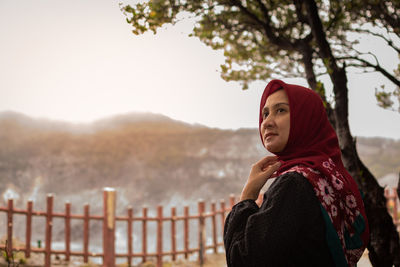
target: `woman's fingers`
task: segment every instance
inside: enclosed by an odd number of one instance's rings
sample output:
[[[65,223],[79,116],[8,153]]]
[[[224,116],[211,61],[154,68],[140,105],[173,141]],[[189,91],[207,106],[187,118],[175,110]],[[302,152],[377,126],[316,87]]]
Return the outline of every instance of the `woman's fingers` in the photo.
[[[261,189],[269,178],[270,178],[275,171],[280,167],[281,163],[277,161],[277,157],[269,156],[262,159],[258,162],[254,164],[251,170],[247,181],[242,191],[241,200],[249,198],[252,199],[257,199],[258,196]]]
[[[277,157],[275,156],[268,156],[262,159],[257,163],[258,165],[259,170],[263,172],[268,171],[270,167],[279,162]],[[281,165],[277,165],[277,169],[275,166],[274,169],[274,170],[271,174],[276,171],[279,167]]]
[[[273,164],[268,166],[267,166],[264,168],[263,169],[268,176],[271,176],[274,172],[278,170],[281,165],[282,164],[278,161]]]
[[[277,160],[278,159],[277,156],[267,156],[258,161],[255,165],[261,166],[259,167],[261,168],[266,165],[268,165],[272,163],[275,163]]]

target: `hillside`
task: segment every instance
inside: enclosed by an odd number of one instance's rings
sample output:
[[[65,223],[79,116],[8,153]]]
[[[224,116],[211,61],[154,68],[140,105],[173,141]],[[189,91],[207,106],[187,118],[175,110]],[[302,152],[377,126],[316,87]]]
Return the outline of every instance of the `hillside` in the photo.
[[[75,125],[45,120],[36,120],[21,114],[10,112],[0,113],[0,177],[3,182],[0,185],[1,194],[11,185],[23,199],[29,195],[37,185],[36,192],[48,193],[52,192],[59,196],[73,194],[80,190],[100,189],[105,186],[122,187],[129,202],[157,203],[178,192],[184,199],[211,198],[219,199],[231,193],[238,193],[244,180],[247,176],[250,165],[266,153],[262,146],[256,129],[224,130],[208,128],[200,125],[192,125],[177,121],[161,115],[146,113],[134,113],[106,119],[84,125]],[[359,153],[364,162],[378,178],[391,173],[397,173],[400,169],[400,141],[381,138],[369,138],[359,137],[357,141]],[[151,197],[151,202],[142,200]]]
[[[91,213],[102,213],[101,190],[105,187],[115,187],[117,191],[119,213],[125,212],[126,207],[131,204],[137,212],[143,204],[153,208],[160,203],[168,207],[176,204],[179,208],[190,202],[193,207],[199,198],[210,200],[227,199],[230,193],[239,194],[249,172],[250,165],[267,153],[260,141],[257,129],[221,130],[183,123],[161,115],[146,113],[132,113],[102,120],[89,124],[78,125],[33,118],[13,112],[2,112],[0,116],[0,192],[3,204],[6,197],[13,196],[17,207],[24,208],[28,199],[33,199],[35,209],[44,209],[46,193],[55,193],[55,210],[63,210],[65,201],[70,201],[72,205],[72,212],[82,212],[83,203],[91,204]],[[360,156],[375,175],[379,178],[389,174],[397,177],[400,169],[400,141],[380,138],[360,138],[356,139]]]
[[[107,186],[116,187],[120,198],[129,203],[152,205],[169,200],[173,196],[187,200],[195,200],[199,198],[218,199],[228,196],[230,192],[238,193],[251,163],[258,159],[263,153],[256,130],[250,129],[231,131],[207,128],[199,125],[191,125],[175,121],[161,115],[147,114],[132,114],[96,122],[90,125],[84,125],[78,130],[76,126],[45,121],[34,120],[22,115],[8,113],[0,115],[0,175],[1,179],[0,190],[2,194],[9,188],[13,188],[23,204],[28,198],[42,197],[47,193],[52,192],[60,199],[76,200],[76,192],[96,192]]]
[[[398,177],[400,170],[400,140],[396,140],[376,137],[372,138],[359,137],[357,140],[357,146],[359,154],[364,163],[372,172],[378,179],[388,175],[389,174],[394,174]]]

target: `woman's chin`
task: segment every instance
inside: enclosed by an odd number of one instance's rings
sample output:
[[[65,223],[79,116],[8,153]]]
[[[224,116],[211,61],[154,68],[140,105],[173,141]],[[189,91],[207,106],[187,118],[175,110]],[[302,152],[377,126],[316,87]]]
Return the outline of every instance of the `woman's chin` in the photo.
[[[264,145],[267,150],[271,153],[275,154],[280,152],[284,149],[282,149],[278,146],[275,144],[266,142]]]
[[[273,145],[269,143],[267,143],[266,142],[265,147],[270,153],[276,153],[277,151],[276,152],[276,147]]]

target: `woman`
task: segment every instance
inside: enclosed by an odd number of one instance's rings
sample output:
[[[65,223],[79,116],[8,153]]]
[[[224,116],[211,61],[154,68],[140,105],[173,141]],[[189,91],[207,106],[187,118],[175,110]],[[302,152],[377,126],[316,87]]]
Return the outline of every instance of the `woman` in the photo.
[[[242,191],[239,203],[234,206],[226,219],[224,231],[224,240],[228,266],[354,266],[361,256],[368,242],[369,230],[361,195],[354,180],[344,168],[336,134],[329,122],[321,98],[311,90],[300,86],[287,84],[279,80],[272,80],[266,87],[261,99],[259,123],[259,132],[265,148],[277,156],[267,156],[252,166],[248,179]],[[255,202],[267,179],[277,177],[264,195],[264,200],[259,208]]]

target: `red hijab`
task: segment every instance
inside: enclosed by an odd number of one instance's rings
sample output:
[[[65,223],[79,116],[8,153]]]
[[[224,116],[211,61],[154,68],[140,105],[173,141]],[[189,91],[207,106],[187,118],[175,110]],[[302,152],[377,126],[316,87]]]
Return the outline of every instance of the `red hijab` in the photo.
[[[287,84],[280,80],[272,80],[266,87],[261,99],[259,119],[259,128],[261,137],[262,110],[269,95],[281,89],[285,90],[288,97],[290,110],[290,131],[288,141],[283,151],[275,153],[282,164],[277,173],[277,176],[290,171],[300,172],[311,183],[321,204],[321,208],[327,228],[327,242],[337,266],[353,266],[361,256],[368,242],[369,232],[366,214],[360,192],[354,180],[344,167],[341,158],[341,153],[336,134],[328,119],[322,100],[316,92],[302,86]]]

